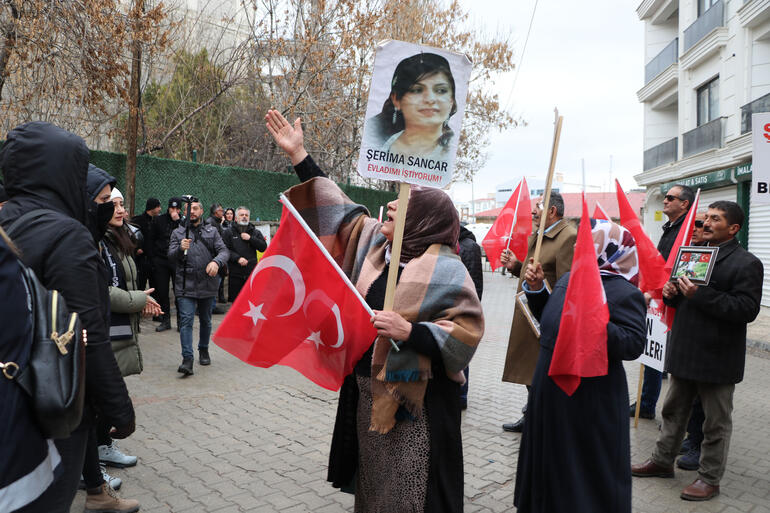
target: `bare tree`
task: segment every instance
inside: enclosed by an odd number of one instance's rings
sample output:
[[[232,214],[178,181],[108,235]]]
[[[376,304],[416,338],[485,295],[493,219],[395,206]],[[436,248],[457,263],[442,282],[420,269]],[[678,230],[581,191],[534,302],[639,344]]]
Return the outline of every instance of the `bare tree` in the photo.
[[[0,4],[0,130],[5,131],[22,122],[35,119],[49,120],[85,135],[95,131],[113,116],[118,104],[127,100],[131,34],[128,28],[126,7],[119,0],[74,0],[53,2],[46,0],[3,0]],[[166,32],[159,27],[166,13],[161,3],[145,12],[137,26],[137,40],[155,49],[162,49],[166,43]]]

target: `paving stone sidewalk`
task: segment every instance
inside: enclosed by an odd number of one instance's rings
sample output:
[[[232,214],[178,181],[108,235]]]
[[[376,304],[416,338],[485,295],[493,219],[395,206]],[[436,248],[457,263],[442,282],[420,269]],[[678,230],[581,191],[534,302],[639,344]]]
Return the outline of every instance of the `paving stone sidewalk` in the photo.
[[[143,321],[141,339],[145,368],[143,374],[126,379],[137,413],[137,433],[119,444],[124,451],[139,457],[136,468],[108,470],[123,480],[122,496],[140,500],[143,512],[233,512],[332,513],[353,511],[353,497],[336,490],[325,481],[328,453],[336,408],[336,394],[320,388],[289,368],[260,369],[249,366],[211,345],[212,366],[195,366],[195,375],[184,379],[175,371],[181,359],[178,333],[174,330],[156,335],[153,322]],[[516,464],[520,435],[502,432],[501,423],[517,419],[526,400],[526,388],[500,382],[512,314],[514,279],[485,271],[484,305],[487,325],[485,336],[471,365],[469,406],[463,417],[465,469],[465,512],[512,512]],[[633,479],[633,511],[643,513],[678,512],[770,512],[770,415],[767,395],[770,388],[770,360],[766,351],[753,348],[747,357],[746,380],[736,387],[733,437],[721,496],[706,503],[689,503],[679,499],[679,491],[695,479],[695,472],[677,471],[675,479]],[[631,429],[632,462],[648,458],[658,433],[657,421],[641,420],[638,429]],[[756,329],[751,325],[749,338],[767,343],[770,315],[764,311]],[[635,394],[639,368],[634,362],[626,365],[630,389]],[[79,491],[71,512],[83,512],[85,494]],[[215,326],[224,317],[215,315]]]

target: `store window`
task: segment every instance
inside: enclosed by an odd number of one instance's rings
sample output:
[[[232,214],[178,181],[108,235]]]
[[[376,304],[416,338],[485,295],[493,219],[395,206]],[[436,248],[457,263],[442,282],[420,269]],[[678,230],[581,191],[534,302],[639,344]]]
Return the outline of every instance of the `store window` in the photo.
[[[717,77],[706,84],[697,89],[697,126],[700,126],[713,120],[719,117],[719,77]]]

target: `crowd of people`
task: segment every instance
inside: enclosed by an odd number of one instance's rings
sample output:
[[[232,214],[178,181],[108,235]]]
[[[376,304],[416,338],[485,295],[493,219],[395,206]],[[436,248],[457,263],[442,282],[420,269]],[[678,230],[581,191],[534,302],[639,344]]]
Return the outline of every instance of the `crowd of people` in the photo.
[[[140,316],[155,318],[157,333],[171,329],[171,311],[175,311],[182,358],[178,373],[194,375],[193,324],[198,313],[198,364],[208,366],[213,313],[235,299],[268,245],[262,233],[252,224],[248,207],[226,208],[214,202],[207,211],[198,197],[171,197],[163,214],[159,199],[148,198],[143,213],[130,219],[115,178],[88,162],[89,151],[82,138],[48,123],[32,122],[11,130],[0,153],[4,181],[0,201],[0,281],[5,302],[0,317],[6,329],[0,331],[0,400],[6,421],[0,423],[3,445],[10,451],[0,465],[0,511],[68,512],[79,484],[86,490],[86,512],[138,512],[140,503],[114,493],[121,485],[104,468],[137,466],[137,458],[122,452],[117,443],[139,429],[124,378],[142,372]],[[631,233],[613,221],[592,220],[578,228],[564,216],[564,200],[552,191],[545,208],[541,197],[532,208],[532,221],[543,230],[538,262],[534,262],[538,233],[531,234],[524,263],[507,250],[500,256],[504,267],[520,277],[515,294],[523,294],[540,328],[537,334],[519,305],[514,312],[503,379],[528,386],[528,401],[519,420],[502,425],[505,431],[521,433],[514,502],[519,512],[631,511],[632,476],[672,478],[677,454],[679,467],[698,470],[698,478],[680,494],[685,500],[708,500],[718,495],[732,430],[732,398],[736,384],[744,378],[746,325],[758,314],[763,276],[763,263],[740,246],[735,237],[745,218],[737,203],[717,200],[696,218],[693,243],[719,247],[710,284],[697,287],[686,276],[663,286],[661,301],[677,311],[668,338],[666,364],[670,384],[661,412],[664,424],[650,460],[631,465],[627,381],[622,361],[637,359],[646,344],[646,309],[652,296],[639,290],[639,256]],[[374,313],[371,321],[378,334],[340,389],[326,477],[334,487],[355,495],[355,512],[462,512],[464,480],[461,413],[467,406],[468,366],[484,333],[480,247],[463,227],[448,195],[439,189],[412,186],[406,205],[392,200],[382,223],[348,198],[306,152],[300,120],[291,123],[273,109],[266,116],[267,130],[290,160],[301,182],[285,194],[332,254]],[[85,330],[85,405],[81,423],[66,437],[49,441],[37,425],[29,397],[13,383],[15,370],[29,365],[35,321],[22,278],[22,264],[34,271],[46,288],[58,290]],[[578,235],[592,240],[609,317],[606,327],[606,374],[587,378],[569,395],[548,375],[560,330]],[[675,185],[665,196],[664,212],[669,218],[657,249],[667,258],[695,196],[689,186]],[[393,256],[396,215],[407,207],[392,309],[385,309],[389,265]],[[653,418],[663,375],[646,372],[641,418]],[[580,344],[580,333],[562,343]]]
[[[115,441],[131,435],[136,428],[133,407],[123,377],[143,372],[139,322],[142,316],[155,318],[158,332],[170,329],[172,289],[182,352],[181,373],[192,374],[192,326],[196,305],[200,319],[199,364],[211,364],[207,350],[217,295],[225,303],[222,286],[229,265],[234,272],[229,291],[232,302],[257,262],[257,252],[267,248],[264,236],[250,221],[248,207],[224,210],[218,203],[211,206],[209,219],[203,221],[203,206],[196,197],[172,197],[163,215],[159,199],[148,198],[143,213],[130,219],[115,178],[88,162],[89,151],[82,138],[48,123],[32,122],[10,131],[0,154],[4,182],[0,190],[0,273],[5,301],[2,316],[4,327],[0,350],[0,362],[5,373],[0,388],[4,417],[13,420],[0,428],[3,443],[15,463],[0,465],[0,511],[43,512],[68,512],[77,488],[86,489],[86,512],[135,512],[141,507],[137,500],[123,498],[114,492],[123,484],[107,472],[106,466],[121,468],[137,465],[137,457],[123,453]],[[5,367],[24,369],[30,362],[35,320],[21,277],[21,263],[32,270],[46,288],[59,291],[70,311],[77,313],[87,338],[85,353],[85,404],[81,424],[66,437],[47,441],[36,424],[30,400],[13,381],[16,376]]]

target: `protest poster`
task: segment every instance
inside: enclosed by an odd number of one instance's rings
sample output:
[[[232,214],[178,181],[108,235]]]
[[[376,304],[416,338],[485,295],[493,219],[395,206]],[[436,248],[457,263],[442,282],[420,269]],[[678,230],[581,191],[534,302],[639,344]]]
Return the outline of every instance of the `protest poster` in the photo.
[[[637,361],[645,366],[655,369],[662,372],[664,368],[667,335],[666,334],[667,327],[663,320],[660,312],[658,312],[658,306],[657,301],[653,299],[650,303],[647,314],[646,323],[646,337],[647,341],[643,352]]]
[[[752,185],[750,198],[751,204],[766,204],[770,203],[770,112],[752,113]]]
[[[367,106],[358,166],[358,173],[364,177],[435,187],[443,187],[449,184],[453,175],[458,141],[460,135],[472,64],[466,55],[401,41],[386,41],[377,47]]]

